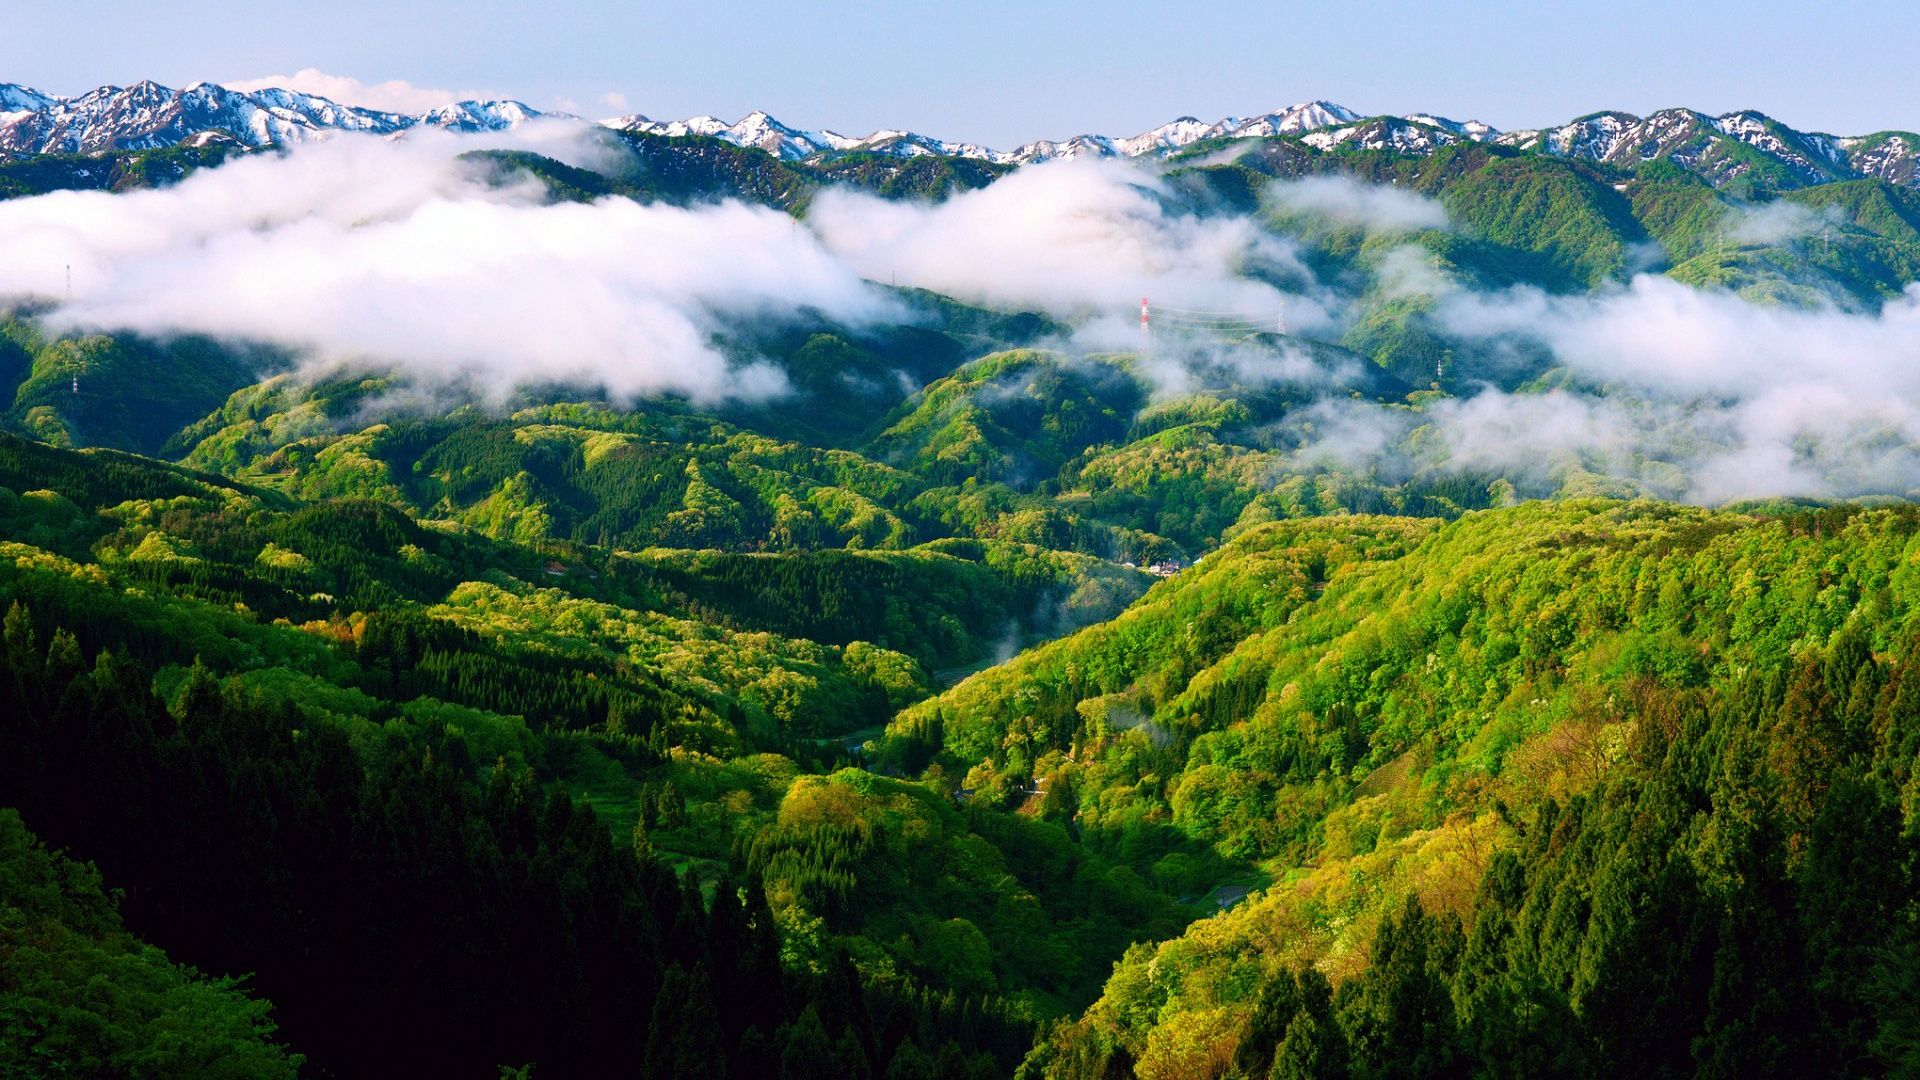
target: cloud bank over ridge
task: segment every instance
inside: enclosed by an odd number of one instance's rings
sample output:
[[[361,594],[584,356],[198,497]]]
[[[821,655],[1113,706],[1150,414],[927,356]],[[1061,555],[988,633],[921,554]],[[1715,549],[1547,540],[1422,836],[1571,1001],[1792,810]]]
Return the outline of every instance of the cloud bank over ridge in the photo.
[[[460,156],[476,148],[527,149],[592,165],[610,151],[571,125],[535,125],[512,134],[470,137],[423,131],[399,141],[344,136],[279,155],[248,156],[165,189],[116,194],[66,192],[0,202],[0,297],[39,297],[53,329],[205,334],[278,344],[313,365],[364,362],[499,394],[524,383],[591,383],[625,399],[672,392],[703,402],[778,400],[791,389],[778,365],[727,349],[726,332],[755,320],[823,317],[854,328],[913,317],[879,282],[921,287],[989,307],[1043,311],[1073,327],[1072,348],[1134,350],[1140,343],[1132,308],[1142,294],[1169,308],[1286,313],[1289,333],[1334,341],[1380,298],[1422,305],[1425,324],[1463,349],[1542,356],[1558,372],[1552,388],[1469,384],[1417,408],[1345,396],[1299,348],[1245,341],[1221,349],[1171,329],[1138,369],[1165,398],[1221,381],[1326,386],[1326,396],[1284,421],[1287,468],[1335,466],[1394,482],[1446,472],[1512,477],[1525,493],[1551,493],[1579,473],[1613,481],[1601,490],[1642,491],[1703,502],[1778,495],[1909,494],[1920,482],[1920,289],[1868,311],[1763,305],[1648,274],[1586,294],[1560,295],[1528,287],[1478,290],[1439,268],[1417,234],[1455,228],[1437,203],[1410,193],[1321,177],[1272,185],[1261,205],[1283,223],[1312,218],[1382,236],[1359,284],[1316,277],[1298,241],[1259,218],[1197,207],[1162,176],[1126,163],[1070,161],[1023,168],[987,187],[934,203],[891,201],[837,187],[820,192],[803,220],[745,203],[554,202],[535,180],[504,183]],[[1765,208],[1734,217],[1726,227],[1741,242],[1794,242],[1834,223],[1827,214]],[[73,298],[61,298],[64,266],[73,267]]]

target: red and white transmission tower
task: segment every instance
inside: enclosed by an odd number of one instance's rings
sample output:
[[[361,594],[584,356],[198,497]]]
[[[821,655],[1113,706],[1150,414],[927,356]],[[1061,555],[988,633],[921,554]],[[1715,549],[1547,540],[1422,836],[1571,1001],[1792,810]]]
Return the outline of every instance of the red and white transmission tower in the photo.
[[[1148,297],[1143,297],[1141,303],[1140,326],[1143,338],[1150,337],[1150,312],[1149,301]]]

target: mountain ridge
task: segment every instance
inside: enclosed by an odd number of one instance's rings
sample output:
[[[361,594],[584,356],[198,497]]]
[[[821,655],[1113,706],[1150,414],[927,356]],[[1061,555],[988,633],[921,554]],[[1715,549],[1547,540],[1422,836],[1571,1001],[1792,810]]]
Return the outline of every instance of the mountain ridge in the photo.
[[[0,83],[0,157],[145,149],[228,141],[254,149],[288,146],[347,130],[392,136],[421,127],[467,132],[505,131],[544,117],[672,138],[706,137],[765,151],[782,161],[816,161],[858,153],[898,158],[943,157],[1015,165],[1074,158],[1165,159],[1203,141],[1290,138],[1323,152],[1368,150],[1423,155],[1471,142],[1628,169],[1648,161],[1667,160],[1721,187],[1744,186],[1783,190],[1869,177],[1911,187],[1920,186],[1920,135],[1894,130],[1849,136],[1798,130],[1754,109],[1714,115],[1686,108],[1665,108],[1642,116],[1612,109],[1591,113],[1552,127],[1503,131],[1476,120],[1459,121],[1428,112],[1368,116],[1327,100],[1312,100],[1249,116],[1227,116],[1211,123],[1187,114],[1129,137],[1090,133],[1034,141],[1006,150],[889,127],[861,136],[789,125],[759,109],[732,123],[710,115],[663,121],[638,113],[596,120],[541,110],[512,99],[457,101],[423,113],[405,114],[349,105],[297,91],[269,88],[245,93],[204,81],[176,90],[147,80],[124,87],[107,85],[73,97],[58,97],[20,84]]]
[[[210,82],[197,82],[178,90],[144,79],[125,87],[107,85],[74,97],[60,98],[9,82],[0,86],[0,156],[147,149],[225,139],[253,148],[280,147],[343,131],[393,135],[418,126],[468,132],[506,130],[547,114],[511,100],[460,101],[420,114],[410,115],[352,106],[297,91],[273,88],[243,93]]]

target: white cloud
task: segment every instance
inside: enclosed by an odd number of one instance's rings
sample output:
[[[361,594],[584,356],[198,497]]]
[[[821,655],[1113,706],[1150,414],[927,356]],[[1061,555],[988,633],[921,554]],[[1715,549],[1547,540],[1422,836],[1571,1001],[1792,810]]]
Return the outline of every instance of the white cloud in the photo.
[[[1365,183],[1336,173],[1276,182],[1264,192],[1268,205],[1279,211],[1322,218],[1343,225],[1355,225],[1382,232],[1409,232],[1450,227],[1447,213],[1439,203],[1427,197],[1386,185]]]
[[[530,146],[554,153],[554,132],[535,129],[502,137],[462,137],[430,132],[402,142],[350,136],[204,171],[171,188],[120,194],[69,192],[0,202],[0,295],[49,293],[46,267],[73,266],[74,300],[46,318],[55,328],[197,333],[282,344],[315,363],[364,362],[397,366],[428,381],[467,381],[497,392],[532,381],[596,382],[618,396],[677,391],[701,400],[769,397],[785,389],[785,377],[769,365],[732,363],[714,344],[714,333],[739,319],[814,309],[854,322],[889,314],[889,300],[825,251],[810,233],[779,212],[732,202],[689,209],[613,198],[590,204],[546,204],[533,183],[501,189],[482,182],[457,154],[484,146]]]
[[[1427,249],[1411,244],[1401,244],[1391,249],[1382,256],[1374,269],[1377,284],[1385,295],[1396,297],[1426,296],[1431,297],[1448,295],[1459,287],[1438,269],[1439,257]]]
[[[899,316],[875,281],[894,280],[995,307],[1043,310],[1072,323],[1075,348],[1135,349],[1140,295],[1165,308],[1268,314],[1285,305],[1290,333],[1336,330],[1356,313],[1300,263],[1292,244],[1243,217],[1192,212],[1160,178],[1120,162],[1064,162],[1022,169],[986,188],[933,203],[887,201],[839,188],[820,194],[805,225],[775,211],[733,203],[684,208],[619,200],[549,206],[536,185],[491,187],[457,159],[467,149],[516,146],[589,163],[597,149],[572,122],[483,137],[422,131],[400,142],[350,136],[206,170],[171,188],[118,194],[67,192],[0,202],[0,295],[59,297],[62,266],[73,266],[75,298],[47,316],[56,328],[203,333],[282,344],[314,363],[370,362],[499,391],[532,381],[590,381],[627,396],[676,391],[704,401],[777,396],[787,385],[775,367],[724,356],[714,336],[743,322],[813,310],[853,325]],[[1552,295],[1529,287],[1478,293],[1438,273],[1420,248],[1387,250],[1370,285],[1432,297],[1431,324],[1467,350],[1543,353],[1569,376],[1546,394],[1485,389],[1416,410],[1337,396],[1290,415],[1298,466],[1332,461],[1400,479],[1441,471],[1502,474],[1543,495],[1580,470],[1620,479],[1635,489],[1708,503],[1746,497],[1920,492],[1920,286],[1873,313],[1765,306],[1653,275],[1585,296]],[[1230,383],[1337,388],[1352,381],[1306,353],[1160,335],[1139,369],[1162,397]],[[1335,186],[1288,185],[1276,199],[1394,228],[1433,227],[1435,207]],[[1763,235],[1792,236],[1806,221],[1781,217]],[[1300,285],[1291,292],[1245,276],[1250,270]],[[1341,282],[1348,296],[1370,283]]]
[[[1124,316],[1145,296],[1167,308],[1256,313],[1264,325],[1280,311],[1284,294],[1271,286],[1240,275],[1260,266],[1296,267],[1291,247],[1242,217],[1204,217],[1172,208],[1168,191],[1159,179],[1123,162],[1069,160],[1022,168],[985,188],[960,194],[936,204],[890,201],[844,189],[829,189],[816,199],[807,217],[828,248],[872,279],[922,287],[994,307],[1040,309],[1065,319],[1095,315]]]
[[[1728,237],[1737,243],[1760,244],[1776,244],[1805,237],[1819,231],[1837,226],[1846,218],[1839,206],[1829,206],[1815,209],[1787,201],[1775,201],[1754,206],[1738,208],[1728,213],[1725,228]]]
[[[1559,360],[1591,379],[1667,395],[1745,397],[1764,389],[1811,382],[1839,387],[1855,397],[1920,394],[1920,294],[1912,291],[1873,314],[1755,304],[1728,292],[1693,288],[1660,276],[1642,275],[1626,287],[1585,296],[1553,296],[1531,289],[1455,294],[1436,311],[1441,324],[1451,332],[1472,337],[1508,334],[1534,338],[1549,346]]]
[[[1434,309],[1437,324],[1449,333],[1474,342],[1521,338],[1539,344],[1574,377],[1568,388],[1544,394],[1508,393],[1490,388],[1413,413],[1362,403],[1330,403],[1327,427],[1338,436],[1310,440],[1301,460],[1325,458],[1397,479],[1432,469],[1501,474],[1548,494],[1571,468],[1625,480],[1641,491],[1708,504],[1768,496],[1842,497],[1881,493],[1920,495],[1920,285],[1872,314],[1758,305],[1726,292],[1692,288],[1662,277],[1641,276],[1625,287],[1585,296],[1553,296],[1531,289],[1447,294]]]
[[[326,98],[338,103],[383,111],[407,114],[424,113],[455,101],[481,99],[495,96],[482,91],[438,89],[418,86],[403,80],[390,80],[370,84],[349,76],[331,74],[309,66],[289,75],[273,75],[221,83],[230,89],[246,93],[273,88],[286,89]]]
[[[1353,383],[1361,373],[1353,362],[1316,360],[1308,351],[1292,343],[1275,346],[1251,343],[1213,342],[1194,336],[1163,337],[1142,354],[1132,370],[1148,383],[1154,400],[1175,398],[1211,389],[1267,388],[1277,386],[1328,389]]]

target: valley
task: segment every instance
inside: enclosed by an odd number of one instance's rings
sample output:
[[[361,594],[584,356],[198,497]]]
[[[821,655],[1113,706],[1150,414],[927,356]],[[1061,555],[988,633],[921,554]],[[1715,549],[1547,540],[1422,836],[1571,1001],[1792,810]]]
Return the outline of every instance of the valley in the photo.
[[[1599,113],[1537,132],[1308,106],[995,151],[894,130],[852,139],[771,119],[581,122],[494,100],[417,115],[351,108],[293,91],[139,85],[62,98],[0,85],[0,747],[0,1072],[129,1075],[1117,1077],[1899,1075],[1920,1063],[1920,776],[1913,694],[1920,590],[1920,197],[1904,133],[1838,139],[1748,113]]]

